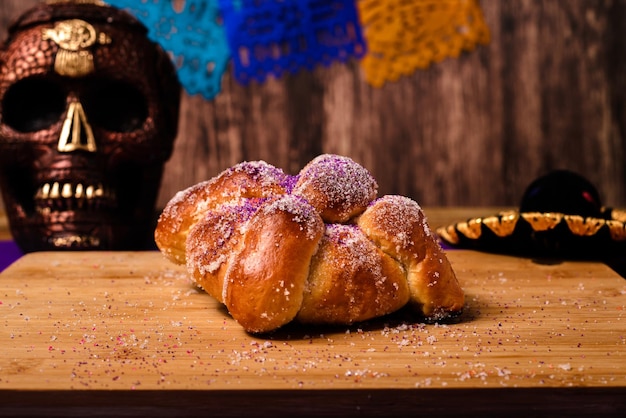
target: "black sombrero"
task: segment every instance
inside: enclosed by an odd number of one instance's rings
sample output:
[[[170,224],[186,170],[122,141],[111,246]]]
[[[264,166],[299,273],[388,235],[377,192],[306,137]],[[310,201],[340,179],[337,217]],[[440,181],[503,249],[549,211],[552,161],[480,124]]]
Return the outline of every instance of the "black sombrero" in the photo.
[[[601,202],[597,189],[584,177],[567,170],[557,170],[535,180],[529,185],[524,193],[519,210],[504,211],[491,216],[475,218],[438,228],[436,232],[442,243],[453,247],[516,255],[570,259],[600,260],[612,263],[617,260],[622,263],[626,262],[626,211],[604,207]]]

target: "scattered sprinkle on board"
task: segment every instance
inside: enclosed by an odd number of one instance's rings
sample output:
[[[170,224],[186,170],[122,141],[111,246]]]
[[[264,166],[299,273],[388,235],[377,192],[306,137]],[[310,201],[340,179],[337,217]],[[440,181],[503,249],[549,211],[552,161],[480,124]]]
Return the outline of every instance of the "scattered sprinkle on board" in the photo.
[[[195,288],[187,278],[185,268],[173,265],[157,252],[111,252],[29,253],[0,274],[0,414],[25,408],[35,413],[39,401],[43,408],[89,407],[123,408],[109,399],[125,399],[124,408],[174,407],[182,402],[220,402],[238,412],[271,412],[280,407],[309,408],[345,408],[345,412],[380,412],[379,407],[395,402],[394,412],[421,405],[428,410],[429,402],[446,402],[450,391],[467,400],[457,410],[469,412],[483,394],[493,408],[509,406],[517,393],[531,393],[537,408],[543,400],[547,409],[561,405],[576,413],[581,403],[613,402],[607,408],[623,408],[626,403],[626,281],[603,264],[590,262],[535,263],[530,259],[454,250],[447,253],[467,296],[466,310],[456,323],[426,324],[401,312],[389,317],[348,327],[326,328],[291,325],[269,335],[248,335],[211,297]],[[373,403],[382,392],[388,400]],[[575,397],[567,396],[567,389],[575,391]],[[503,401],[492,403],[495,395]]]

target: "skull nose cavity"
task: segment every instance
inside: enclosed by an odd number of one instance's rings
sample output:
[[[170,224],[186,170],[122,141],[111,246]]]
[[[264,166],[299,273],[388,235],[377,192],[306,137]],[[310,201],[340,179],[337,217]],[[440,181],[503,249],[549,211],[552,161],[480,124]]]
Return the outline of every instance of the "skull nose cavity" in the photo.
[[[72,101],[69,105],[66,117],[63,124],[58,143],[58,150],[61,152],[70,152],[80,150],[91,152],[96,152],[96,144],[94,135],[91,127],[88,121],[82,105],[79,101]]]

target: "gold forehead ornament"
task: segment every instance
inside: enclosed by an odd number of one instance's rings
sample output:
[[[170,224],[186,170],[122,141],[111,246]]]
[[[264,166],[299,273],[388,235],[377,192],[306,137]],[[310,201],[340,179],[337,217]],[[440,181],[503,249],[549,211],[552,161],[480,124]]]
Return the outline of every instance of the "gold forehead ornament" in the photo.
[[[93,55],[89,48],[96,44],[107,44],[111,42],[111,38],[106,33],[102,32],[98,33],[94,27],[89,23],[80,19],[72,19],[59,22],[52,28],[45,28],[42,32],[42,39],[47,40],[51,40],[56,43],[59,47],[55,60],[54,69],[59,75],[71,77],[78,77],[86,75],[94,71]]]

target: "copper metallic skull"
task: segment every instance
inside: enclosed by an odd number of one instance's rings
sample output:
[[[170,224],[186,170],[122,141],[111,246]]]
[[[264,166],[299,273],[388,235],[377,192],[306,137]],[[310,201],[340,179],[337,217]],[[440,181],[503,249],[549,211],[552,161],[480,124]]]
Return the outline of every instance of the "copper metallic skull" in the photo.
[[[141,249],[150,244],[154,223],[155,204],[165,163],[170,157],[177,132],[180,90],[175,67],[167,54],[147,37],[147,30],[130,14],[97,1],[44,2],[26,12],[13,23],[0,53],[0,184],[13,238],[23,251],[60,250],[110,250]]]

